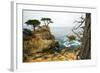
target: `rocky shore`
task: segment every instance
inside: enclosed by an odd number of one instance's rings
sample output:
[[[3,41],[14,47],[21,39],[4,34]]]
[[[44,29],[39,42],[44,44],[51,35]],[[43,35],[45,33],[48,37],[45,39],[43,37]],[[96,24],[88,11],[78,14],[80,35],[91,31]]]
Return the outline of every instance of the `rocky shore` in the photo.
[[[55,37],[51,34],[49,27],[44,25],[45,26],[40,26],[40,27],[35,30],[37,31],[33,31],[31,35],[32,36],[28,36],[23,39],[23,59],[24,57],[23,61],[24,61],[28,58],[25,57],[28,56],[38,52],[42,52],[40,51],[47,49],[51,49],[57,46],[56,42],[57,44],[57,41],[55,41]]]
[[[54,35],[50,32],[50,28],[47,26],[44,25],[39,27],[35,30],[37,31],[33,31],[30,36],[25,37],[23,40],[23,62],[27,63],[28,62],[41,62],[56,61],[64,61],[73,60],[77,60],[77,53],[80,51],[79,48],[76,48],[75,50],[67,48],[63,48],[59,50],[57,50],[59,47],[60,46],[58,41],[56,40],[55,39]]]

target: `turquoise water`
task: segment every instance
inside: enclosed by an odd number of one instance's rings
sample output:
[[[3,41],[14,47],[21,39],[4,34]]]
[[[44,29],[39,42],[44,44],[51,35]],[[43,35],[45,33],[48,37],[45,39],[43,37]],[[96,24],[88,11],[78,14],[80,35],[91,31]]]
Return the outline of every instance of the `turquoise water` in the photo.
[[[65,36],[72,35],[76,35],[72,32],[72,28],[74,27],[51,27],[53,28],[49,28],[51,29],[51,33],[55,36],[55,39],[59,42],[60,46],[61,47],[55,49],[62,49],[67,47],[67,48],[71,49],[75,49],[81,46],[81,42],[80,41],[76,39],[76,40],[69,41],[69,39]]]
[[[66,48],[66,47],[70,49],[75,49],[80,47],[81,46],[81,42],[77,40],[68,41],[70,40],[66,37],[64,38],[63,38],[59,40],[58,41],[61,47],[59,48]]]

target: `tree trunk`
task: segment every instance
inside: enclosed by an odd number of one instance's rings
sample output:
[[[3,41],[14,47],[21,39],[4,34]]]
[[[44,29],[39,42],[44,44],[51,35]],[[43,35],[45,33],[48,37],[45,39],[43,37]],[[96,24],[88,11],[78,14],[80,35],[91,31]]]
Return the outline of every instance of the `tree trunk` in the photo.
[[[82,43],[80,54],[79,53],[80,59],[91,59],[91,14],[90,13],[86,13],[86,19],[85,17],[86,21],[85,19],[85,25],[83,34]]]
[[[35,26],[33,26],[34,31],[35,33]]]

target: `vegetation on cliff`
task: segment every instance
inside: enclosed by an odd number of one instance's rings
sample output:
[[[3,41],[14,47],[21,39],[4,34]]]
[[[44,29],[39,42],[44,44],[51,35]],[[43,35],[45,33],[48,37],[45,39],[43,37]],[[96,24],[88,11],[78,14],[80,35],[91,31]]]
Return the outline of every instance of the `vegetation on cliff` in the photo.
[[[33,27],[33,31],[32,31],[28,29],[23,29],[23,62],[34,62],[49,61],[55,61],[70,60],[75,60],[76,58],[76,53],[72,51],[69,51],[65,48],[64,48],[60,50],[54,49],[57,48],[60,46],[58,41],[56,41],[54,35],[51,33],[50,28],[48,25],[51,23],[53,23],[50,18],[43,18],[40,20],[44,22],[44,25],[40,26],[38,25],[40,25],[40,21],[35,19],[36,20],[29,20],[25,23],[28,25],[32,25]],[[73,36],[69,36],[70,40],[72,40],[76,38]]]
[[[33,53],[41,52],[43,50],[47,49],[51,49],[57,46],[57,44],[56,46],[57,41],[55,41],[55,37],[51,34],[50,29],[48,25],[51,20],[52,19],[47,19],[45,20],[49,23],[46,25],[39,26],[40,22],[37,20],[29,20],[25,23],[28,25],[32,25],[34,30],[35,31],[32,31],[28,29],[24,29],[23,32],[23,61],[26,61],[27,59],[26,55],[27,56],[29,56],[35,54]]]
[[[66,37],[65,39],[60,41],[61,40],[57,40],[53,34],[52,35],[49,25],[50,24],[54,22],[50,19],[52,18],[41,18],[41,20],[40,21],[36,19],[26,21],[25,24],[29,25],[33,27],[33,30],[32,30],[25,28],[23,30],[23,62],[40,62],[57,61],[65,61],[74,60],[85,59],[89,59],[91,58],[90,47],[91,49],[90,44],[91,46],[90,41],[91,37],[90,36],[90,30],[91,32],[90,26],[91,22],[90,18],[90,14],[86,14],[86,18],[81,17],[81,21],[75,21],[81,24],[77,27],[75,29],[75,26],[72,30],[74,34],[64,36]],[[78,33],[74,31],[78,29],[78,28],[82,28],[84,31],[83,30],[82,36]],[[82,25],[85,21],[85,26],[82,26]],[[43,22],[42,26],[41,23],[41,22]],[[87,32],[88,30],[88,34]]]

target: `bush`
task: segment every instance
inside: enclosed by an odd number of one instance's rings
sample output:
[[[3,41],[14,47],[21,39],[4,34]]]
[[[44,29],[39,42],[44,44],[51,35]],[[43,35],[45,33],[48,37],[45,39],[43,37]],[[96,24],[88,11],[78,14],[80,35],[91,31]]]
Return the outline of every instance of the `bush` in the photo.
[[[76,40],[76,36],[72,35],[68,36],[67,36],[70,41],[75,40]]]

